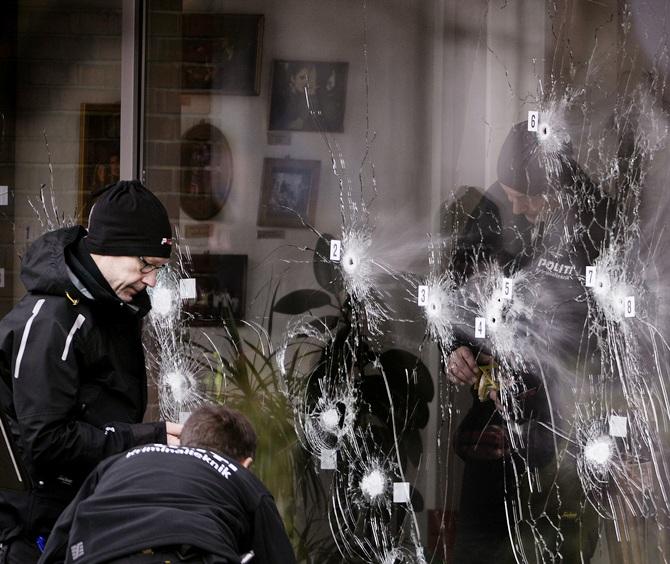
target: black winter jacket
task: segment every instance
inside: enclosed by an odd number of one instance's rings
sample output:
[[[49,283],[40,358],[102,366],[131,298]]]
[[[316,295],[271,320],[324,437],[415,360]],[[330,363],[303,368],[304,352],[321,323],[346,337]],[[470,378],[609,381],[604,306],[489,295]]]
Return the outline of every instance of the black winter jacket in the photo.
[[[7,419],[17,448],[31,480],[31,490],[27,493],[0,492],[0,543],[23,533],[31,542],[39,535],[46,536],[61,511],[73,497],[88,473],[104,458],[140,444],[166,441],[165,423],[141,423],[146,406],[146,377],[143,348],[140,337],[141,318],[149,309],[147,293],[142,292],[134,304],[126,304],[117,297],[104,279],[82,243],[87,232],[80,226],[49,232],[33,243],[23,259],[21,276],[28,293],[0,323],[0,407]]]
[[[253,564],[295,564],[296,560],[271,494],[252,473],[230,458],[202,449],[148,444],[102,462],[85,482],[77,496],[60,517],[48,542],[39,564],[73,563],[80,564],[98,564],[153,548],[187,545],[210,556],[206,562],[239,564],[241,555],[254,550]]]
[[[511,205],[500,195],[501,189],[498,183],[494,184],[471,214],[471,224],[465,224],[471,234],[457,249],[459,263],[472,265],[497,260],[506,274],[521,271],[528,272],[531,289],[524,298],[532,305],[533,317],[518,321],[519,342],[528,370],[517,375],[523,382],[524,393],[517,399],[524,421],[556,424],[559,429],[570,428],[569,419],[576,400],[570,395],[575,388],[575,378],[588,373],[588,367],[597,365],[598,360],[594,346],[584,329],[588,313],[583,280],[586,266],[593,264],[606,241],[607,228],[612,222],[613,203],[596,189],[584,174],[578,171],[572,183],[561,188],[562,206],[542,215],[543,222],[535,227],[522,218],[511,216]],[[456,440],[456,450],[464,459],[468,447],[475,443],[485,450],[485,442],[481,440],[481,431],[489,425],[504,425],[502,416],[491,401],[480,403],[474,390],[472,407],[460,425]],[[552,458],[554,447],[552,435],[546,428],[532,425],[526,429],[526,462],[541,466]],[[473,322],[467,331],[458,330],[456,347],[462,345],[489,353],[487,340],[475,339]],[[510,243],[505,237],[509,231],[503,217],[511,217],[512,233],[518,237]],[[486,243],[479,248],[471,242],[476,234]],[[517,253],[513,258],[507,251],[513,249]]]

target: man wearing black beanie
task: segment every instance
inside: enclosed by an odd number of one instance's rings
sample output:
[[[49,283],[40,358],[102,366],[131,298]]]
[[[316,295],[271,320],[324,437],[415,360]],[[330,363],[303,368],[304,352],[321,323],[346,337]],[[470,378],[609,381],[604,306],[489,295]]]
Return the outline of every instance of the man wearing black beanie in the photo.
[[[31,245],[22,260],[21,278],[28,292],[0,323],[0,407],[9,426],[18,456],[29,477],[27,492],[0,491],[0,563],[25,564],[36,562],[57,516],[73,497],[85,477],[102,459],[137,445],[156,443],[178,444],[181,426],[170,422],[142,423],[147,401],[146,377],[140,320],[151,308],[146,288],[155,286],[157,271],[169,261],[172,245],[171,227],[166,210],[156,196],[137,181],[121,181],[102,190],[90,213],[88,231],[80,226],[65,228],[44,234]]]

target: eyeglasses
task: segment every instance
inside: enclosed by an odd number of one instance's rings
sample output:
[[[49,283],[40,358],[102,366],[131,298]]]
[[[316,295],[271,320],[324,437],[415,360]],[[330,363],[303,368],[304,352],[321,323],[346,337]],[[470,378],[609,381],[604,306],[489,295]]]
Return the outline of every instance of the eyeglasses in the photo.
[[[141,264],[140,272],[143,274],[148,274],[154,271],[158,271],[162,269],[168,265],[155,265],[150,263],[145,260],[145,258],[140,256],[138,259]]]

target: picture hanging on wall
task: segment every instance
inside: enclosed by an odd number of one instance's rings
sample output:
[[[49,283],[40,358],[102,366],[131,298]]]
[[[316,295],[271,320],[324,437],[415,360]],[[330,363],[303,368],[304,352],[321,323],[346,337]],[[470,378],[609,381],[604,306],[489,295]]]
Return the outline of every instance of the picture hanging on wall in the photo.
[[[112,104],[82,103],[80,111],[79,168],[79,183],[77,207],[78,220],[85,225],[87,220],[91,205],[92,194],[107,185],[118,181],[120,177],[120,104],[116,103]]]
[[[277,159],[265,158],[257,224],[261,226],[295,228],[307,228],[307,224],[313,225],[315,212],[321,163],[317,160]]]
[[[225,254],[200,254],[192,256],[192,276],[196,281],[196,300],[184,300],[184,311],[193,317],[189,323],[193,326],[202,326],[221,325],[221,320],[227,318],[226,303],[230,306],[234,319],[240,321],[245,317],[246,299],[247,255]]]
[[[264,19],[263,15],[241,14],[182,14],[182,89],[190,91],[215,91],[220,94],[253,96],[260,94],[260,81]]]
[[[181,173],[180,204],[183,210],[192,218],[198,220],[206,220],[212,218],[223,208],[231,189],[233,174],[233,166],[231,149],[225,136],[217,127],[203,121],[189,129],[182,137],[181,146]]]
[[[325,62],[276,60],[273,65],[272,88],[269,125],[269,130],[343,132],[348,65],[346,62]]]

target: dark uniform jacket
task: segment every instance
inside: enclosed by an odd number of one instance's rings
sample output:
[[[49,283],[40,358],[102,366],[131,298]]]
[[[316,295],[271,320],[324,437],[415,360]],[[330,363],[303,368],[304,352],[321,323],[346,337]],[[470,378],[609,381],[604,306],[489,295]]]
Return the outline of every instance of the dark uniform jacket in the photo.
[[[85,482],[77,496],[60,517],[48,542],[39,564],[62,562],[81,564],[95,564],[150,549],[187,545],[213,557],[206,560],[215,563],[239,563],[241,555],[254,551],[253,564],[294,564],[296,560],[271,494],[253,474],[231,458],[211,451],[186,447],[173,447],[155,444],[136,448],[102,462]]]
[[[28,293],[0,323],[0,406],[8,422],[20,457],[30,477],[32,488],[28,493],[0,492],[0,542],[10,540],[21,533],[32,542],[39,535],[46,536],[59,514],[75,494],[86,476],[103,459],[136,445],[165,441],[165,423],[141,424],[146,405],[146,376],[140,332],[141,317],[151,308],[145,291],[131,304],[126,304],[115,295],[96,266],[82,241],[86,231],[80,226],[49,232],[33,243],[23,259],[21,276]]]
[[[528,273],[528,285],[524,297],[533,313],[532,318],[519,320],[516,328],[522,354],[526,357],[527,371],[516,375],[524,381],[525,392],[518,399],[525,419],[549,423],[551,418],[547,396],[553,400],[553,415],[565,416],[568,425],[574,399],[568,396],[578,372],[583,376],[587,365],[576,367],[576,357],[581,354],[581,363],[596,363],[592,343],[587,343],[585,327],[587,316],[586,292],[583,281],[586,266],[593,265],[604,243],[607,227],[611,219],[613,204],[593,186],[585,175],[579,171],[572,184],[562,188],[562,206],[544,215],[542,223],[533,226],[520,217],[510,217],[510,207],[496,182],[487,192],[465,225],[466,236],[459,235],[464,244],[458,246],[456,258],[462,263],[481,267],[487,261],[497,261],[506,275],[521,271]],[[486,441],[482,440],[481,432],[488,424],[502,425],[502,418],[491,401],[480,403],[473,390],[473,407],[459,427],[462,432],[457,438],[456,451],[463,456],[471,442],[477,443],[483,452],[486,448]],[[526,457],[534,465],[547,463],[554,453],[550,432],[532,425],[526,429],[528,446]],[[457,331],[457,346],[465,345],[488,352],[488,341],[475,339],[471,329]],[[471,242],[475,236],[485,243],[478,247]],[[554,419],[560,430],[564,422]],[[473,259],[471,255],[477,250],[480,254]],[[539,361],[545,364],[540,371]]]
[[[524,523],[519,524],[510,541],[508,526],[517,498],[523,500],[521,510],[532,506],[536,515],[548,516],[546,523],[556,518],[552,495],[560,481],[562,509],[565,515],[582,514],[584,498],[564,486],[568,481],[578,490],[579,482],[571,471],[571,457],[565,456],[559,470],[555,456],[559,437],[571,433],[576,399],[573,391],[584,378],[591,363],[597,363],[585,326],[588,313],[584,280],[586,266],[593,265],[606,242],[607,228],[611,219],[613,204],[591,184],[583,173],[577,173],[573,183],[562,187],[561,205],[543,214],[535,226],[518,217],[512,223],[500,219],[511,214],[510,203],[500,196],[499,186],[495,184],[472,214],[471,237],[485,241],[484,252],[469,263],[479,265],[487,261],[498,261],[506,275],[521,271],[528,275],[528,284],[522,293],[532,312],[530,318],[520,320],[516,328],[520,352],[526,361],[526,370],[514,375],[524,383],[516,401],[521,409],[515,415],[524,440],[517,452],[523,459],[523,464],[515,455],[493,460],[503,448],[511,450],[507,436],[486,431],[492,426],[504,427],[507,423],[491,401],[480,402],[474,391],[472,407],[460,423],[455,439],[455,450],[466,462],[460,499],[459,528],[455,550],[455,561],[517,561],[510,547],[518,545],[527,530]],[[582,536],[583,559],[587,560],[593,548],[591,523],[584,517]],[[542,487],[532,495],[525,491],[526,480],[525,467],[542,476]],[[476,340],[471,332],[460,336],[459,344],[488,352],[486,340]],[[539,526],[533,533],[543,536],[548,547],[555,546],[554,530],[539,532]],[[579,560],[566,541],[561,550],[566,562]],[[460,248],[464,264],[474,248],[471,244]],[[565,537],[575,538],[564,523]],[[549,428],[556,427],[556,436]]]

